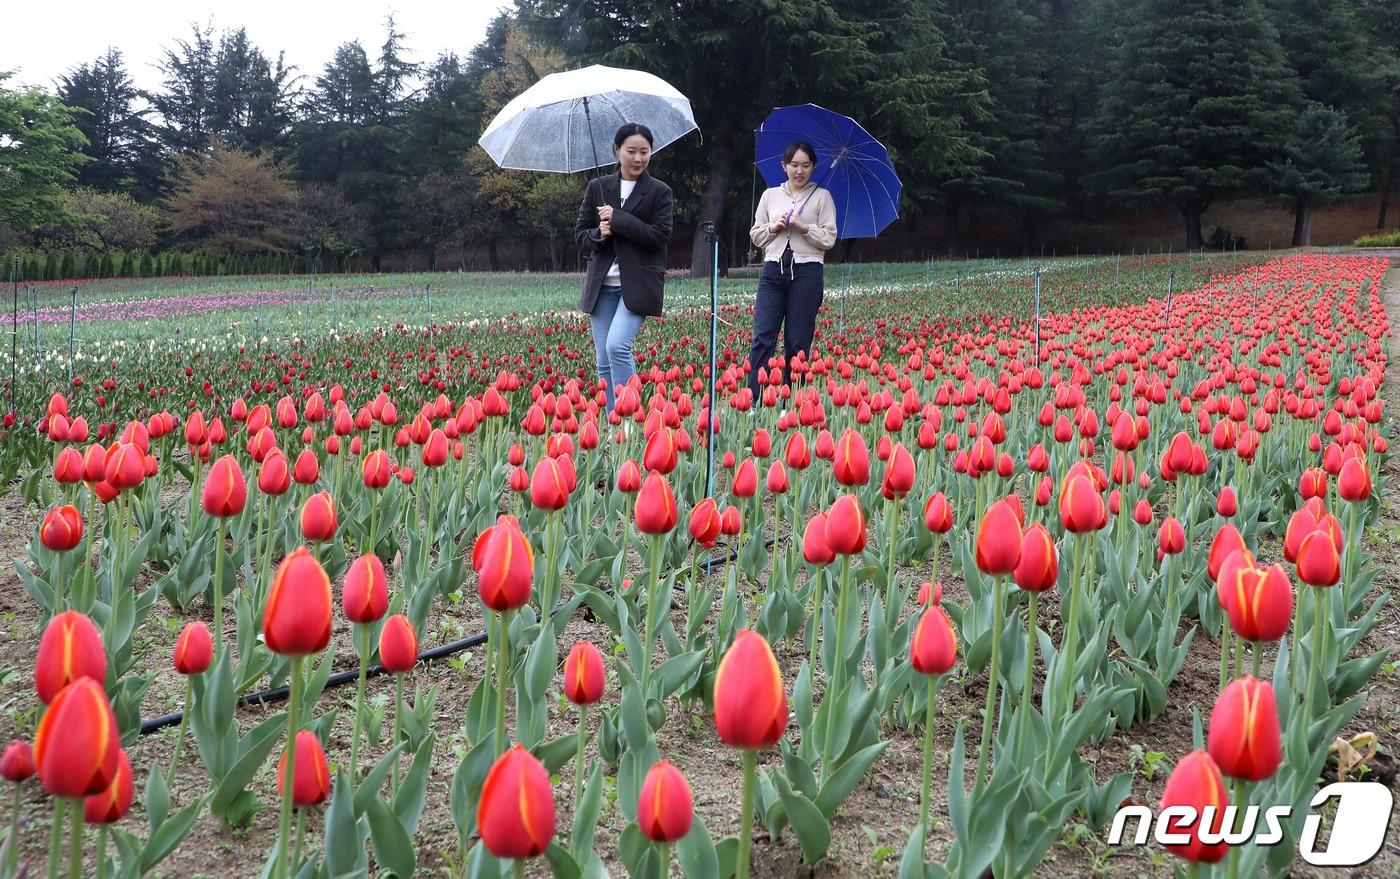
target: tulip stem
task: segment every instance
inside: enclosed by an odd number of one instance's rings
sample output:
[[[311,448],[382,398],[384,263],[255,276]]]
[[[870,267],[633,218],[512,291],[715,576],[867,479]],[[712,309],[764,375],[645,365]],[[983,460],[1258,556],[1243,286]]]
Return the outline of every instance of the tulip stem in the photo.
[[[72,823],[69,841],[69,879],[81,879],[82,871],[84,832],[84,803],[82,799],[75,799],[71,807]]]
[[[649,685],[654,647],[654,630],[657,624],[654,617],[658,600],[658,584],[660,573],[661,535],[651,535],[650,570],[643,636],[644,649],[641,676],[641,689],[644,706],[650,697]]]
[[[1256,679],[1260,677],[1262,662],[1262,644],[1258,642],[1251,642],[1252,674]]]
[[[395,674],[395,695],[393,737],[391,741],[391,748],[398,746],[401,734],[401,714],[403,699],[403,674]],[[401,759],[396,756],[391,771],[391,796],[397,793],[398,787],[399,771]]]
[[[577,730],[577,740],[574,788],[574,809],[577,810],[582,797],[585,750],[587,739],[587,704],[580,704],[580,715]]]
[[[1027,612],[1027,656],[1025,668],[1025,681],[1022,696],[1022,713],[1019,737],[1022,749],[1027,748],[1026,741],[1029,735],[1030,714],[1033,708],[1033,677],[1036,653],[1038,605],[1039,592],[1031,591],[1029,595],[1029,604]]]
[[[292,870],[298,870],[302,862],[303,854],[304,830],[306,808],[298,808],[296,811],[296,837],[294,855],[292,863]]]
[[[662,865],[660,875],[664,879],[669,879],[671,871],[671,865],[673,845],[669,843],[661,843],[660,848]]]
[[[1310,727],[1314,718],[1313,709],[1314,692],[1317,687],[1317,679],[1324,657],[1322,643],[1324,635],[1323,620],[1323,603],[1330,595],[1322,589],[1314,588],[1312,592],[1314,600],[1314,620],[1307,690],[1305,696],[1305,708],[1304,715],[1306,722]]]
[[[355,623],[359,661],[354,720],[352,727],[352,742],[349,766],[350,776],[353,784],[358,777],[358,757],[364,707],[364,697],[367,673],[367,665],[370,648],[370,633],[368,624]]]
[[[287,860],[291,829],[292,805],[295,783],[296,739],[299,728],[299,714],[302,695],[302,672],[304,656],[294,656],[291,663],[286,764],[280,813],[279,840],[274,879],[285,879],[287,872]]]
[[[62,844],[63,827],[69,807],[69,800],[65,798],[54,798],[54,814],[51,831],[48,871],[48,879],[57,879],[59,872]]]
[[[1084,538],[1077,532],[1074,537],[1073,567],[1070,588],[1070,603],[1068,616],[1064,621],[1064,629],[1061,646],[1061,652],[1064,663],[1064,703],[1065,717],[1072,713],[1075,700],[1076,688],[1075,673],[1077,661],[1076,623],[1081,590],[1080,581]]]
[[[840,697],[845,670],[844,639],[845,628],[844,621],[847,611],[851,561],[850,554],[843,554],[842,559],[836,616],[833,622],[836,628],[835,651],[832,668],[828,670],[829,685],[823,696],[823,703],[828,699],[834,700]],[[835,755],[830,752],[836,713],[834,702],[833,709],[827,713],[827,726],[822,743],[822,756],[818,782],[824,783],[830,774],[830,764]]]
[[[167,788],[172,787],[175,773],[179,763],[189,715],[191,710],[192,690],[192,680],[191,676],[186,676],[185,695],[180,722],[177,731],[173,755],[167,779]]]
[[[1231,632],[1229,625],[1228,615],[1222,614],[1220,640],[1220,649],[1221,653],[1219,673],[1219,688],[1223,689],[1229,677],[1229,655],[1231,647]]]
[[[377,555],[377,517],[378,513],[377,494],[376,490],[371,490],[370,497],[371,512],[369,538],[366,551]]]
[[[7,858],[7,875],[16,875],[18,864],[18,832],[19,820],[22,802],[22,786],[18,783],[13,785],[11,820],[6,838]]]
[[[522,858],[518,858],[514,860],[513,871],[513,876],[517,879],[525,879],[526,873],[526,859]]]
[[[497,700],[496,735],[495,749],[497,759],[505,750],[505,708],[510,678],[509,641],[509,610],[499,611],[499,629],[500,639],[497,663],[498,689]]]
[[[1001,575],[993,575],[993,619],[990,669],[987,699],[984,709],[982,730],[975,787],[980,789],[984,781],[984,772],[987,768],[988,753],[991,741],[991,734],[997,703],[997,696],[1000,659],[1000,638],[1003,622],[1002,579]]]
[[[95,879],[102,879],[105,868],[106,853],[108,838],[108,825],[104,823],[99,826],[96,851],[96,869],[94,875]]]
[[[754,786],[756,767],[756,752],[751,749],[744,749],[742,756],[743,777],[742,788],[740,826],[738,838],[739,849],[736,861],[735,879],[747,879],[750,868],[751,839],[753,812]],[[827,768],[823,762],[823,771]]]
[[[924,830],[925,838],[920,861],[922,863],[926,862],[926,840],[929,819],[931,787],[931,768],[938,685],[938,675],[929,675],[927,683],[927,699],[921,786],[920,813],[920,828]]]
[[[885,600],[885,608],[888,615],[893,606],[896,581],[897,545],[898,539],[898,526],[900,518],[900,504],[897,498],[886,502],[886,513],[889,519],[887,551],[888,555],[886,572],[887,576]]]

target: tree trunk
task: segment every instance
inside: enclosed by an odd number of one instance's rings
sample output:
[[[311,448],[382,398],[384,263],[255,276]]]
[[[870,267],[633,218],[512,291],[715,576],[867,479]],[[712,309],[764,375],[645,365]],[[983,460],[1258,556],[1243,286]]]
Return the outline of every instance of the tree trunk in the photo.
[[[1201,216],[1202,210],[1198,204],[1179,204],[1178,206],[1186,225],[1187,249],[1193,251],[1201,249],[1203,241],[1201,226]]]
[[[492,238],[487,242],[488,252],[488,262],[490,270],[494,272],[499,271],[499,261],[496,238]]]
[[[717,138],[709,154],[709,174],[702,197],[700,216],[693,235],[691,266],[691,278],[709,278],[712,270],[712,246],[705,240],[704,222],[714,222],[717,228],[723,217],[725,196],[728,191],[732,174],[732,163],[733,149],[727,138]]]
[[[525,271],[533,271],[535,267],[536,257],[537,241],[535,237],[531,236],[526,238],[526,260]]]
[[[1383,232],[1386,227],[1386,222],[1389,205],[1391,191],[1394,183],[1395,169],[1394,164],[1388,170],[1385,184],[1382,190],[1382,195],[1379,208],[1376,229],[1379,232]]]
[[[1304,233],[1308,212],[1307,204],[1306,200],[1300,198],[1295,205],[1295,220],[1290,247],[1297,247],[1302,246],[1304,238]]]
[[[948,246],[948,253],[950,257],[955,256],[959,246],[958,223],[960,208],[958,201],[950,198],[945,205],[945,216],[946,234]]]

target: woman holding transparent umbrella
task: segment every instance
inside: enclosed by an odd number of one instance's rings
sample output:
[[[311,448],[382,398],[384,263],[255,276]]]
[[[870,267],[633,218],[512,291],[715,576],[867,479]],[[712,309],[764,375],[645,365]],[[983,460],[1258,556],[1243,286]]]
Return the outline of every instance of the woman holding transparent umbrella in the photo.
[[[604,383],[608,413],[615,408],[615,388],[626,384],[636,372],[632,343],[645,318],[663,314],[663,293],[667,246],[672,228],[672,192],[668,185],[646,173],[652,155],[653,135],[646,126],[629,122],[618,129],[612,143],[619,171],[590,181],[581,204],[575,230],[579,249],[588,259],[579,308],[590,315],[598,374]]]

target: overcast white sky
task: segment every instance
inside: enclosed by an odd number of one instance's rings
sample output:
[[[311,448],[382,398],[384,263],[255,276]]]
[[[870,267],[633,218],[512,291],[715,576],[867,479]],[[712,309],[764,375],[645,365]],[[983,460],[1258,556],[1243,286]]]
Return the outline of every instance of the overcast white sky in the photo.
[[[190,34],[190,23],[213,24],[217,30],[244,25],[252,42],[274,61],[279,51],[285,51],[287,63],[309,78],[318,74],[340,44],[358,38],[373,58],[383,41],[385,16],[393,11],[412,61],[429,61],[448,49],[464,57],[484,36],[488,23],[500,9],[513,5],[507,0],[242,0],[233,3],[201,0],[13,0],[0,15],[0,70],[17,70],[7,85],[30,84],[52,90],[56,78],[76,65],[93,60],[111,45],[121,49],[130,75],[139,88],[156,89],[162,80],[156,66],[162,47]]]

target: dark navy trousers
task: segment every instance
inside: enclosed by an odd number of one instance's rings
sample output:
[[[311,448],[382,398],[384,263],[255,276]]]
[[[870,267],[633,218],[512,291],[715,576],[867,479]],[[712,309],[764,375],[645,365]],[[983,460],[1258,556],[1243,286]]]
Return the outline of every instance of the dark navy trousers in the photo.
[[[750,367],[748,383],[758,405],[761,395],[757,372],[774,354],[780,327],[784,331],[785,382],[791,384],[791,363],[798,352],[808,352],[814,335],[817,315],[823,299],[824,265],[819,262],[796,263],[784,260],[782,265],[776,261],[765,261],[759,280],[755,307],[753,343],[748,360]]]

